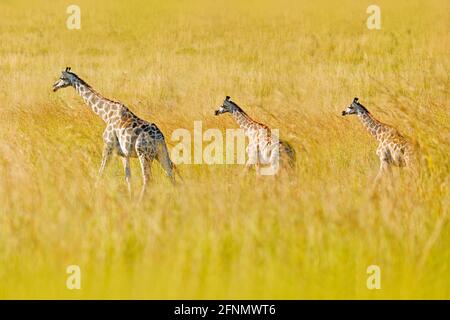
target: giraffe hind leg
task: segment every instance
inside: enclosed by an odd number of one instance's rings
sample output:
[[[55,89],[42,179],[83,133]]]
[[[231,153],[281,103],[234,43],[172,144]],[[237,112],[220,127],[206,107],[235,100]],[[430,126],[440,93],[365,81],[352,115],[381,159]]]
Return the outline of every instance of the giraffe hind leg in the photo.
[[[255,169],[257,169],[258,159],[258,152],[259,148],[257,147],[252,147],[248,146],[246,150],[248,158],[246,162],[244,170],[242,172],[242,176],[249,174],[253,166]],[[256,170],[256,174],[258,174],[258,170]]]
[[[153,159],[150,155],[143,153],[142,153],[138,155],[138,157],[140,162],[143,180],[143,184],[139,198],[139,201],[143,201],[142,200],[146,192],[147,186],[150,181],[151,177],[151,164]]]
[[[122,157],[122,161],[124,168],[125,175],[125,179],[127,184],[128,191],[131,198],[131,175],[130,162],[130,158],[128,157]]]
[[[390,154],[389,151],[382,155],[384,156],[380,159],[381,161],[379,170],[374,180],[372,191],[372,193],[373,193],[379,184],[381,180],[385,175],[387,173],[389,174],[390,182],[392,183],[393,178],[392,173],[392,159]]]
[[[143,185],[141,191],[139,200],[142,200],[147,188],[148,183],[150,182],[151,176],[151,165],[156,153],[154,144],[149,134],[145,133],[141,133],[137,138],[135,144],[135,150],[140,163],[142,173]]]

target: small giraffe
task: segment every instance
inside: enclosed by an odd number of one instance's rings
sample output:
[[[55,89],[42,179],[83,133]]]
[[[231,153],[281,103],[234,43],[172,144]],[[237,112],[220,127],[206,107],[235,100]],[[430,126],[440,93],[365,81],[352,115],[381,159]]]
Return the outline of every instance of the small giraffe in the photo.
[[[106,128],[103,134],[103,138],[104,144],[101,165],[99,171],[99,177],[101,177],[113,153],[113,152],[121,157],[123,164],[129,193],[131,194],[131,180],[130,157],[138,157],[140,162],[143,178],[143,185],[140,196],[140,200],[144,194],[151,175],[151,164],[154,159],[158,160],[172,182],[174,182],[174,165],[170,158],[163,134],[154,123],[150,123],[141,119],[132,113],[126,106],[121,103],[110,100],[102,96],[83,80],[74,73],[68,67],[62,73],[59,79],[53,86],[53,92],[65,87],[72,86],[85,102],[106,124]]]
[[[380,179],[385,171],[391,171],[391,166],[404,167],[413,167],[415,156],[415,152],[413,144],[403,137],[396,129],[377,120],[372,115],[363,105],[358,102],[358,98],[355,97],[352,103],[342,112],[342,116],[356,114],[369,132],[379,143],[376,153],[381,162],[379,171],[375,179],[375,183]]]
[[[272,170],[269,174],[274,174],[278,171],[280,159],[283,167],[287,164],[292,168],[295,163],[295,150],[285,141],[278,140],[278,137],[273,136],[271,129],[267,126],[254,120],[243,111],[236,103],[231,100],[227,95],[222,105],[215,112],[215,116],[229,112],[248,138],[249,142],[246,150],[248,157],[246,164],[247,172],[254,164],[256,169],[257,174],[261,176],[261,164],[268,164]]]

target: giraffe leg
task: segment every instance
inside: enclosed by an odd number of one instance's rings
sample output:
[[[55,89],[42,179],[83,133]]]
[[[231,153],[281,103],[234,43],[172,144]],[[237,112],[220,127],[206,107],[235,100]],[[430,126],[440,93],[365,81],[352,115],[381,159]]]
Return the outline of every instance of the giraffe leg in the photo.
[[[253,165],[254,165],[254,163],[250,163],[249,159],[246,163],[244,168],[241,174],[241,176],[244,176],[249,174]]]
[[[385,162],[383,161],[381,161],[380,167],[378,172],[373,182],[372,186],[370,190],[370,194],[372,197],[375,196],[377,190],[379,185],[379,183],[382,177],[384,172]]]
[[[269,175],[274,176],[279,173],[280,167],[280,161],[279,156],[275,156],[271,161]]]
[[[101,167],[100,165],[99,173],[99,177],[102,177],[103,174],[105,169],[108,164],[112,154],[113,148],[113,146],[105,144],[103,149]]]
[[[381,161],[380,167],[378,172],[374,180],[374,184],[377,184],[381,178],[383,174],[385,169],[384,170],[385,166],[385,162],[383,161]]]
[[[95,184],[97,186],[110,160],[112,154],[113,148],[113,146],[105,143],[102,154],[102,159],[98,174],[97,180]]]
[[[256,165],[255,163],[255,168],[256,176],[257,178],[261,177],[261,166],[258,162]]]
[[[257,153],[258,149],[253,147],[247,147],[247,150],[248,160],[246,161],[245,168],[242,173],[242,176],[249,174],[250,171],[253,166],[255,165],[255,169],[258,163],[258,157]]]
[[[257,178],[261,177],[261,165],[262,165],[260,157],[260,149],[258,144],[256,147],[256,153],[255,170]]]
[[[280,160],[281,162],[280,155],[280,144],[275,144],[270,154],[270,157],[268,162],[269,166],[265,169],[265,175],[269,176],[273,176],[277,175],[280,168]]]
[[[374,180],[374,185],[373,189],[375,189],[377,185],[378,185],[382,178],[385,174],[387,171],[390,175],[392,173],[392,169],[390,163],[386,159],[382,159],[381,161],[379,170],[377,175]]]
[[[122,161],[124,168],[125,174],[125,178],[127,185],[128,191],[131,198],[131,175],[130,162],[130,158],[128,157],[122,157]]]
[[[142,172],[143,180],[143,184],[140,195],[139,200],[141,202],[144,196],[146,191],[147,185],[149,183],[151,176],[151,164],[152,160],[149,156],[145,154],[138,155],[140,163]]]

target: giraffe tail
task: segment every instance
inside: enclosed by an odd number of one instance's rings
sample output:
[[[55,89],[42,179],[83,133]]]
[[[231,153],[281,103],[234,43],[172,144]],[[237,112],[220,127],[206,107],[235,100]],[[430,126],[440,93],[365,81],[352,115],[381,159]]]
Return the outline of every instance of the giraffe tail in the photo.
[[[173,183],[175,184],[175,175],[177,175],[181,181],[182,182],[184,182],[184,180],[180,174],[178,169],[170,158],[168,149],[166,144],[164,140],[163,139],[160,143],[160,150],[158,155],[158,159]]]
[[[287,155],[287,159],[286,159],[289,165],[289,166],[293,168],[295,165],[297,156],[296,153],[295,149],[292,146],[292,145],[285,141],[280,140],[280,144],[282,148],[281,151],[286,157]]]
[[[173,171],[178,177],[183,184],[184,182],[184,180],[179,171],[177,166],[172,162],[172,165]]]

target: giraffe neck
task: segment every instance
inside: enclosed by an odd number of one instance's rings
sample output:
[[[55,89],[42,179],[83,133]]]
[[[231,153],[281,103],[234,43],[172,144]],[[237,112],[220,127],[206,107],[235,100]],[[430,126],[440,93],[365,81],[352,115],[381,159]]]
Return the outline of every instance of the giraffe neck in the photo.
[[[246,131],[252,127],[255,123],[255,121],[250,118],[246,113],[241,110],[237,109],[234,109],[231,114],[240,127],[240,128],[245,130]]]
[[[93,112],[100,116],[101,119],[106,122],[108,121],[108,114],[106,109],[108,105],[112,102],[105,98],[98,93],[94,90],[88,85],[80,81],[79,81],[74,84],[74,87],[77,92],[82,98],[87,105],[91,108]]]
[[[381,131],[380,128],[383,128],[383,124],[372,116],[368,111],[363,111],[358,113],[358,116],[364,126],[369,132],[372,136],[379,140]]]

